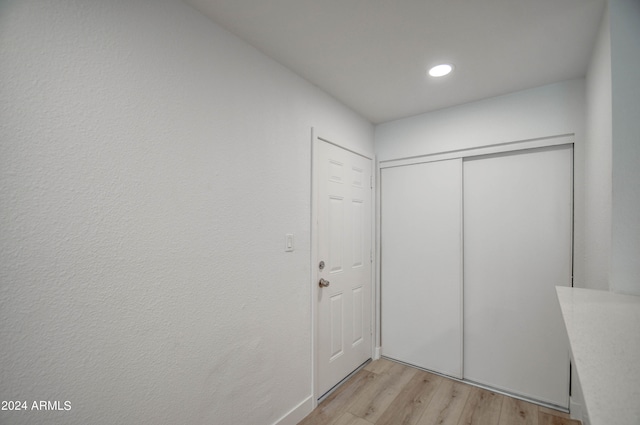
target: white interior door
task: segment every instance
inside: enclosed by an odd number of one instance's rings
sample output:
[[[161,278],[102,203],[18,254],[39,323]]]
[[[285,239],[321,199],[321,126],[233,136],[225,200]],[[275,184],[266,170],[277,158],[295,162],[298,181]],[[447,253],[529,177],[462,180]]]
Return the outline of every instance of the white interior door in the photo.
[[[382,347],[384,356],[462,379],[462,249],[461,245],[462,207],[462,159],[449,160],[382,169],[381,174],[381,251]]]
[[[568,345],[559,308],[555,296],[555,286],[570,286],[572,279],[572,147],[565,146],[494,155],[465,160],[464,165],[464,375],[466,379],[557,406],[568,407],[569,363]]]
[[[324,262],[324,267],[318,267],[318,279],[322,279],[326,286],[314,285],[317,292],[318,339],[317,356],[317,394],[321,396],[371,357],[371,302],[372,215],[371,160],[316,138],[316,156],[315,161],[317,184],[318,260]]]

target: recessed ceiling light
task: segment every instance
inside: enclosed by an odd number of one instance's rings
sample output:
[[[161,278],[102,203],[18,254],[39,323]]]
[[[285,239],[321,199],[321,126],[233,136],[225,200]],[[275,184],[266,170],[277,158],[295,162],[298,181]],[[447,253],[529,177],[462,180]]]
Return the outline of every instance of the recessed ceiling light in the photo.
[[[453,69],[453,66],[449,64],[441,64],[433,67],[429,70],[429,75],[433,77],[440,77],[448,75]]]

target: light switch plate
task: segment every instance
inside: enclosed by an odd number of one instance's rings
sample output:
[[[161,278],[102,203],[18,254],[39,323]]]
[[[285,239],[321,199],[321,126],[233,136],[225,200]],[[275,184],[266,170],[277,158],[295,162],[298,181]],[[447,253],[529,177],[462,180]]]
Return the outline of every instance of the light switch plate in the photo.
[[[292,234],[286,234],[285,248],[285,252],[293,252],[294,250],[294,235]]]

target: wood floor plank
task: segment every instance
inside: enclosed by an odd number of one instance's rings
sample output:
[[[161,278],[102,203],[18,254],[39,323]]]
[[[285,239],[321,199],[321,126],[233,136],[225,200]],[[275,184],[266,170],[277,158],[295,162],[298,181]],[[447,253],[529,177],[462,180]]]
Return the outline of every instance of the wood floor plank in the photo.
[[[418,425],[457,425],[462,414],[465,405],[471,391],[471,386],[448,379],[443,379],[432,399],[429,404],[427,409],[418,422]]]
[[[567,418],[562,418],[562,417],[542,412],[539,412],[539,420],[538,425],[579,425],[582,423],[579,421]]]
[[[372,423],[364,419],[358,417],[348,412],[346,412],[330,425],[373,425]]]
[[[299,423],[299,425],[327,425],[341,416],[353,401],[357,394],[375,378],[376,374],[363,369],[358,372],[317,406],[315,410]]]
[[[528,402],[509,397],[504,397],[504,398],[500,415],[500,420],[499,425],[538,425],[538,406]]]
[[[358,372],[328,397],[308,416],[298,425],[580,425],[579,421],[573,420],[565,413],[532,404],[423,371],[386,359],[381,359],[368,365]]]
[[[462,414],[459,425],[498,425],[504,396],[481,388],[473,387]]]
[[[374,373],[380,374],[385,372],[398,363],[389,360],[384,358],[379,359],[371,362],[364,368],[367,370]]]
[[[418,421],[426,409],[443,378],[439,376],[423,371],[418,371],[384,412],[378,421],[376,421],[376,425],[416,425]]]
[[[354,415],[367,420],[372,423],[376,422],[401,391],[417,373],[417,369],[397,363],[388,362],[392,365],[383,373],[377,374],[375,379],[365,388],[359,394],[353,404],[349,407],[348,411]]]
[[[570,419],[570,415],[568,413],[562,412],[557,410],[539,406],[539,411],[545,413],[563,418]]]

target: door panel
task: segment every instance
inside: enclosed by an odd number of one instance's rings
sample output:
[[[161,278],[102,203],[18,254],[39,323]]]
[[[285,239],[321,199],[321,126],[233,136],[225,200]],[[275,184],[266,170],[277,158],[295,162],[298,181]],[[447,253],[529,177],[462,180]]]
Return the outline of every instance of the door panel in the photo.
[[[462,160],[450,160],[382,169],[381,174],[381,259],[382,339],[383,355],[401,361],[458,378],[462,378],[462,320],[461,316],[462,256],[461,238],[462,210]]]
[[[568,407],[568,345],[555,295],[555,286],[570,286],[572,271],[572,148],[564,146],[476,158],[464,161],[464,375],[466,379],[558,406]]]
[[[315,164],[318,187],[317,199],[318,239],[318,260],[325,263],[324,269],[318,270],[318,277],[330,282],[328,287],[314,286],[318,301],[317,394],[321,396],[371,357],[371,245],[372,213],[370,177],[371,173],[371,160],[316,138],[317,146]]]

